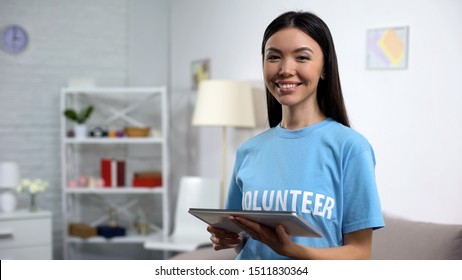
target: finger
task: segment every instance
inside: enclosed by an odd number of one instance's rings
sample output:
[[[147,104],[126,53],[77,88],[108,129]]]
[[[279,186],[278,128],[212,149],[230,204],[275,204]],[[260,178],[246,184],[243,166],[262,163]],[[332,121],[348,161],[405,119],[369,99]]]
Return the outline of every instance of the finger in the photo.
[[[268,229],[268,228],[264,226],[259,223],[245,218],[239,217],[235,217],[234,220],[236,222],[241,226],[245,228],[254,232],[261,232]]]
[[[240,220],[236,219],[234,219],[233,222],[237,225],[243,230],[252,238],[258,240],[259,240],[258,235],[259,237],[259,229],[260,229],[258,224],[255,226],[259,227],[257,229],[250,227],[246,224],[242,223]]]
[[[228,249],[237,247],[242,242],[239,240],[224,240],[218,239],[218,240],[212,237],[211,236],[212,244],[212,245],[215,251],[221,250],[224,249]]]
[[[221,238],[212,235],[210,238],[210,239],[214,244],[229,245],[236,245],[240,243],[241,241],[241,239],[239,238],[225,239],[227,238]]]
[[[258,223],[248,219],[236,217],[234,221],[244,230],[248,233],[250,237],[261,242],[268,244],[280,243],[281,242],[280,238],[274,229],[262,225]],[[284,239],[286,243],[291,241],[290,237],[286,234],[283,238],[287,237],[288,240]],[[285,229],[282,226],[281,230],[285,233]]]
[[[270,228],[252,220],[246,218],[240,217],[235,217],[234,220],[239,222],[240,224],[245,226],[247,228],[255,232],[262,232],[264,231],[270,233],[268,232],[273,232],[274,230]]]
[[[218,234],[226,232],[222,229],[214,227],[209,225],[207,228],[207,230],[208,232]]]
[[[239,238],[239,234],[237,233],[232,232],[228,231],[218,228],[212,226],[208,226],[207,229],[207,231],[214,235],[219,236],[223,238]]]
[[[280,242],[283,244],[287,244],[292,241],[290,236],[287,232],[285,228],[280,224],[276,226],[275,230]]]
[[[229,249],[234,247],[233,245],[232,247],[220,244],[213,244],[213,249],[216,251],[224,249]]]

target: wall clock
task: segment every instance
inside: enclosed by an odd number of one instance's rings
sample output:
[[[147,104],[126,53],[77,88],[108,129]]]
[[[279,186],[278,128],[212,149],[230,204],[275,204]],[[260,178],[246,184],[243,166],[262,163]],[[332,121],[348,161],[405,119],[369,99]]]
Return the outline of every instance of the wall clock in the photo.
[[[1,48],[5,51],[9,53],[16,54],[20,53],[25,50],[27,46],[29,41],[29,37],[27,31],[22,27],[18,25],[12,24],[14,25],[9,25],[2,29],[1,36]]]

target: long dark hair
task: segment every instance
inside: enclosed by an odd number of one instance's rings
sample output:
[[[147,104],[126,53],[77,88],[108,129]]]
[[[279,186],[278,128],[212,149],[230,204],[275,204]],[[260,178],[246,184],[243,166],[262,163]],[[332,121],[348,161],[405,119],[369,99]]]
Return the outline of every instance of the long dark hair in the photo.
[[[266,29],[263,37],[262,46],[262,56],[264,61],[265,45],[269,38],[278,31],[285,28],[292,27],[299,29],[305,33],[318,43],[323,52],[324,60],[324,69],[325,77],[319,81],[317,91],[317,100],[320,110],[325,116],[329,117],[346,126],[350,126],[343,98],[338,70],[338,64],[333,40],[329,29],[325,23],[317,16],[308,12],[300,12],[290,11],[279,16],[270,23]],[[275,127],[282,121],[282,107],[278,101],[274,98],[266,87],[267,105],[269,127]]]

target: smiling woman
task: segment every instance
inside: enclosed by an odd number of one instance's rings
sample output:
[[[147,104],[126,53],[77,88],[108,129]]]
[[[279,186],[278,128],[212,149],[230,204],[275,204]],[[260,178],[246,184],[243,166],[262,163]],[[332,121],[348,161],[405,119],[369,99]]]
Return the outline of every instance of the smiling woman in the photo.
[[[315,15],[307,12],[287,12],[275,19],[267,28],[264,34],[262,45],[263,70],[267,96],[267,105],[270,129],[252,138],[240,146],[237,152],[234,170],[228,193],[226,208],[233,210],[255,210],[268,211],[281,210],[294,211],[323,232],[324,238],[290,237],[283,225],[270,228],[250,219],[235,217],[231,219],[245,231],[247,235],[241,235],[212,226],[208,227],[215,250],[234,248],[239,252],[237,259],[369,259],[371,254],[372,231],[384,226],[383,218],[375,180],[375,157],[371,145],[362,135],[350,128],[342,94],[334,45],[327,25]]]

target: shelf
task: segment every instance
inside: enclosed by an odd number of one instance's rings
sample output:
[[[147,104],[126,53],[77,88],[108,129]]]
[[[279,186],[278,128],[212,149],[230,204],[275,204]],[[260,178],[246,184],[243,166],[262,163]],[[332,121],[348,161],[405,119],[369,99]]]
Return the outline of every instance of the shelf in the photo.
[[[75,87],[73,88],[66,88],[62,90],[67,94],[160,94],[166,89],[163,87],[141,87],[121,88],[117,87],[97,88],[88,87],[84,88],[85,87],[79,88]]]
[[[151,194],[158,193],[162,193],[164,189],[164,188],[160,187],[148,188],[143,188],[123,187],[119,187],[117,188],[66,188],[66,193],[75,194],[140,194],[147,193]]]
[[[89,138],[91,137],[83,139],[67,138],[64,139],[64,143],[69,144],[161,144],[164,142],[163,138],[148,137],[138,138],[134,137],[114,138]]]
[[[74,236],[68,236],[67,240],[68,240],[69,243],[78,243],[82,244],[89,243],[95,244],[93,243],[100,243],[104,244],[105,243],[109,244],[112,243],[143,243],[149,240],[154,238],[158,238],[161,234],[162,233],[151,233],[153,234],[145,235],[140,235],[130,234],[126,236],[119,237],[107,238],[101,236],[97,236],[88,238],[82,238]]]
[[[66,108],[83,108],[91,104],[94,108],[93,123],[98,126],[111,128],[138,127],[148,127],[153,131],[146,137],[90,137],[80,138],[68,137],[68,133],[72,128],[73,123],[68,120],[61,113],[61,183],[63,214],[63,259],[83,258],[83,249],[74,244],[109,244],[115,247],[124,243],[136,243],[141,244],[154,237],[158,238],[167,237],[170,229],[169,200],[169,124],[168,101],[166,87],[160,87],[84,87],[62,88],[60,96],[60,112],[64,112]],[[137,234],[133,224],[126,224],[127,236],[108,239],[100,236],[84,238],[68,235],[68,224],[72,221],[89,220],[96,224],[104,223],[112,215],[105,212],[100,218],[96,211],[90,211],[95,207],[101,205],[108,206],[124,212],[130,220],[136,215],[133,205],[142,210],[154,208],[154,212],[147,221],[155,231],[146,236]],[[125,162],[125,182],[123,187],[68,187],[68,183],[83,175],[102,176],[101,159],[115,158]],[[161,173],[163,185],[158,187],[133,187],[130,178],[136,170],[156,171]],[[110,253],[102,249],[101,254]],[[115,167],[111,162],[111,171]],[[117,177],[111,175],[111,181]],[[158,227],[153,221],[162,225]]]

